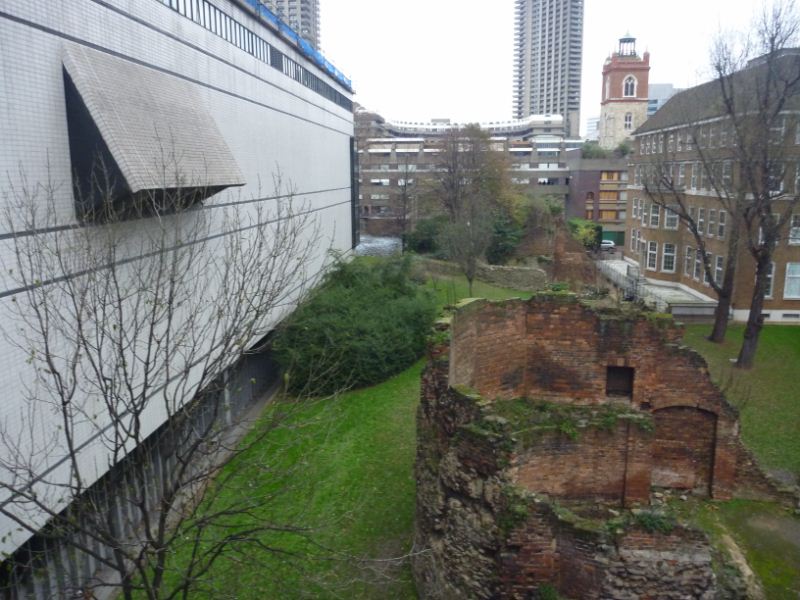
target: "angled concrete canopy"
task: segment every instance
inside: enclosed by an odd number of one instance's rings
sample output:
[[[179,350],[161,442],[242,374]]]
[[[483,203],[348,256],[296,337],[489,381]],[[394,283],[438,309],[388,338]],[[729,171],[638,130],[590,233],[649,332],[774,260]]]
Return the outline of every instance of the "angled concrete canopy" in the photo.
[[[84,194],[88,192],[85,183],[98,180],[97,176],[88,172],[101,160],[106,173],[114,178],[114,201],[122,195],[131,197],[144,192],[171,190],[206,190],[198,195],[206,197],[226,187],[243,185],[245,181],[231,152],[196,86],[178,78],[84,46],[70,45],[65,49],[64,64],[71,153],[79,186]]]

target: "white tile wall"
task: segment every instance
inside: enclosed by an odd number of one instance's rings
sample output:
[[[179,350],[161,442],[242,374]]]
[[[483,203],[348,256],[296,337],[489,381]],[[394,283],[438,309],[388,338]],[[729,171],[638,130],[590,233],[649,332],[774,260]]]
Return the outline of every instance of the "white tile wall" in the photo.
[[[3,216],[14,192],[49,181],[56,186],[57,222],[73,223],[74,219],[62,70],[63,49],[70,44],[88,43],[200,82],[197,86],[248,184],[242,188],[226,190],[205,202],[209,205],[271,195],[272,174],[279,170],[296,191],[298,200],[318,209],[323,226],[321,239],[308,242],[343,251],[349,249],[351,240],[349,139],[353,134],[352,114],[166,7],[157,0],[106,0],[121,11],[179,37],[176,41],[92,0],[6,0],[0,4],[0,237],[9,231],[9,219]],[[4,390],[0,410],[0,429],[13,430],[26,421],[29,407],[23,390],[31,379],[24,353],[13,345],[14,324],[10,297],[0,298],[0,325],[12,339],[0,338],[0,389]],[[322,72],[228,0],[219,0],[219,5],[297,61],[324,78]],[[27,538],[8,519],[0,519],[0,551],[10,552]],[[0,241],[0,293],[13,285],[6,269],[13,263],[9,241]],[[100,444],[89,445],[83,464],[98,477],[106,464]],[[152,414],[148,427],[156,428],[164,415]],[[130,223],[131,232],[147,227],[147,221]],[[46,416],[40,412],[36,416],[43,431],[47,429]],[[211,57],[180,42],[187,42],[211,52]],[[320,269],[325,258],[320,254],[313,269]],[[251,210],[254,204],[246,204],[237,210]],[[25,518],[42,519],[33,513]]]

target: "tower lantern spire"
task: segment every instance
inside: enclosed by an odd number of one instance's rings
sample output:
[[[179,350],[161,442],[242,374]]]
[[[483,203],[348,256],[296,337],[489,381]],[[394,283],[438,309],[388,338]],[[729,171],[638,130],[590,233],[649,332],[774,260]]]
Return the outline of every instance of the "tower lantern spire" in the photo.
[[[626,36],[619,39],[619,43],[618,56],[636,56],[636,38],[631,36],[628,33]]]

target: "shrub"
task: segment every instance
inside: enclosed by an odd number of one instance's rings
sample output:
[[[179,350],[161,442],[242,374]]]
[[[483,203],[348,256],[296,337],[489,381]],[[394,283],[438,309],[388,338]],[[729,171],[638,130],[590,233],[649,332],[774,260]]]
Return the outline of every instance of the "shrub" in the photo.
[[[596,250],[599,248],[602,234],[602,227],[597,223],[585,219],[573,218],[566,221],[570,232],[575,239],[582,243],[585,248],[589,250]]]
[[[409,257],[384,259],[357,259],[347,263],[341,262],[328,274],[323,282],[278,331],[273,346],[278,360],[287,373],[286,381],[289,391],[311,390],[315,393],[324,394],[351,387],[361,387],[379,382],[411,365],[424,352],[426,337],[432,326],[436,313],[435,301],[431,294],[411,281]]]
[[[598,142],[594,141],[588,141],[583,144],[581,151],[582,158],[589,159],[609,158],[609,152],[600,146]]]
[[[405,249],[421,254],[434,254],[439,251],[438,238],[443,228],[447,221],[445,217],[434,217],[432,218],[422,219],[418,221],[413,231],[404,235],[405,243]]]
[[[677,524],[675,518],[670,515],[648,511],[643,511],[635,514],[635,524],[641,527],[651,533],[655,533],[670,534]]]
[[[514,223],[514,221],[507,217],[501,216],[496,219],[494,223],[494,229],[491,242],[486,252],[486,258],[488,263],[497,265],[504,264],[509,260],[522,239],[523,229]]]

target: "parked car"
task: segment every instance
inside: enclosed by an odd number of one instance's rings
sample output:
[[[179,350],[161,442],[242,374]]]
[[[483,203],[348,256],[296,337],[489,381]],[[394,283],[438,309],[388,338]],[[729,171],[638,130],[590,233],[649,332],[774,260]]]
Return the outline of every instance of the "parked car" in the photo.
[[[601,250],[614,251],[616,247],[614,241],[610,240],[602,240],[600,246]]]

